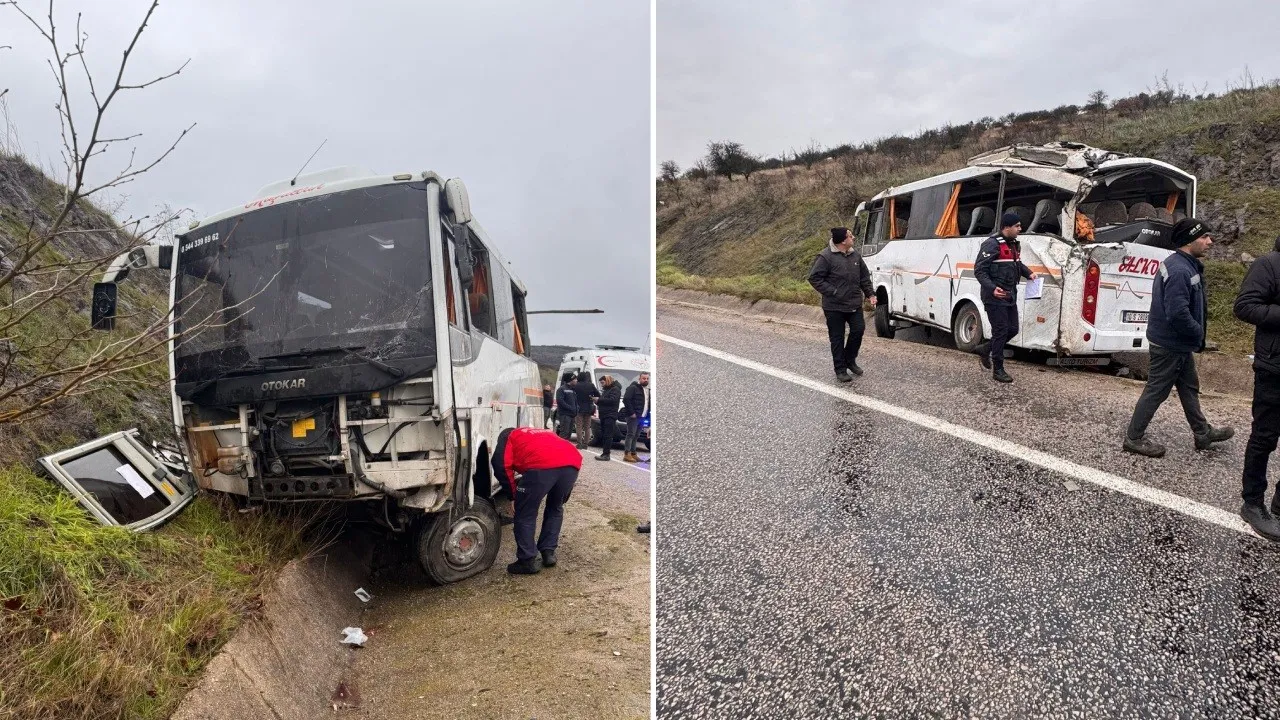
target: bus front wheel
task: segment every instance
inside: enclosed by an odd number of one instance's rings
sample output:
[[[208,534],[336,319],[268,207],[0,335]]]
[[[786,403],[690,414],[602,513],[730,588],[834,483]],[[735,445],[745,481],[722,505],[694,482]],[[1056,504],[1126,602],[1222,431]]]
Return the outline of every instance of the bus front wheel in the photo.
[[[984,341],[982,322],[980,313],[977,307],[971,303],[965,302],[957,312],[953,321],[953,335],[957,348],[966,352],[975,352]]]
[[[440,585],[457,582],[481,573],[492,566],[498,553],[500,544],[500,521],[493,504],[487,500],[476,498],[471,507],[457,512],[445,511],[425,519],[417,540],[417,553],[419,561],[431,582]]]
[[[893,339],[895,335],[896,331],[891,322],[889,311],[888,303],[880,299],[876,306],[874,316],[874,324],[876,333],[878,337],[889,339]]]

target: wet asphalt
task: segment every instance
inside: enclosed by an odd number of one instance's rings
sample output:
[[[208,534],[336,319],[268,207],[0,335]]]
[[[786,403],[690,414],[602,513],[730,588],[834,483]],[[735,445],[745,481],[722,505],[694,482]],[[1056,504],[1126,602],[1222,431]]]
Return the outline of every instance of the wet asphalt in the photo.
[[[885,717],[1280,718],[1280,552],[1266,542],[1095,487],[1065,483],[1062,475],[660,340],[656,368],[662,379],[660,461],[657,477],[657,687],[660,718]],[[1212,452],[1197,454],[1175,401],[1159,412],[1150,434],[1171,447],[1164,460],[1139,459],[1119,451],[1119,439],[1141,385],[1011,362],[1012,387],[992,384],[973,357],[925,344],[868,338],[861,363],[868,373],[846,388],[1226,509],[1237,510],[1240,460],[1247,432],[1248,402],[1206,397],[1205,410],[1215,424],[1236,424],[1241,435]],[[820,333],[659,304],[658,332],[833,383],[829,353]]]

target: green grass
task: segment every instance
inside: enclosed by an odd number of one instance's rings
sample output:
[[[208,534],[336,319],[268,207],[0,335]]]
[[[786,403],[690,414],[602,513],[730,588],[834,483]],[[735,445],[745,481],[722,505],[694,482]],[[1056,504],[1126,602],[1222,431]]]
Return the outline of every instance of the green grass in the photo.
[[[49,480],[18,466],[0,470],[0,657],[0,718],[166,718],[198,673],[244,618],[256,612],[263,586],[285,562],[305,548],[299,518],[242,514],[210,497],[201,497],[169,524],[154,533],[133,533],[117,528],[107,528],[90,519],[74,499]]]

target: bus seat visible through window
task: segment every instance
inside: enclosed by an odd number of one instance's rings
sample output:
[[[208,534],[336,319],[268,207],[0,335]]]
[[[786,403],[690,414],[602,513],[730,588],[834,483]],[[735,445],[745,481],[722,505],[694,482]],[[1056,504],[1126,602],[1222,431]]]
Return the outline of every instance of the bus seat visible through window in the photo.
[[[974,235],[985,234],[994,230],[995,218],[994,209],[987,206],[981,206],[973,209],[971,220],[966,235]]]
[[[1156,210],[1152,204],[1145,202],[1137,202],[1130,207],[1128,213],[1128,221],[1133,222],[1144,219],[1156,218]]]
[[[1061,226],[1059,218],[1062,208],[1061,202],[1050,199],[1044,199],[1037,203],[1033,218],[1027,230],[1032,233],[1041,232],[1051,232],[1055,234],[1061,234]]]
[[[1108,200],[1099,203],[1094,218],[1094,225],[1100,227],[1114,225],[1119,225],[1128,222],[1128,210],[1122,202],[1114,200]]]

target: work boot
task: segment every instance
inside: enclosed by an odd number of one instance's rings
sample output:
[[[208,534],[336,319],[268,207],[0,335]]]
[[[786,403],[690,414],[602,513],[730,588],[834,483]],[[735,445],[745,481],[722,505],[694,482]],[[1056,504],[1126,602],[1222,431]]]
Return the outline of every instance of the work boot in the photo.
[[[864,371],[855,362],[850,365],[849,371],[854,375],[858,376],[862,376]]]
[[[1239,516],[1254,529],[1259,535],[1273,542],[1280,542],[1280,525],[1272,514],[1260,503],[1251,503],[1246,501],[1242,505]]]
[[[647,522],[636,526],[636,533],[649,534],[651,531],[651,523]]]
[[[1211,444],[1226,441],[1234,436],[1234,428],[1229,427],[1211,428],[1207,434],[1195,436],[1195,446],[1196,450],[1201,451],[1210,449]]]
[[[1012,383],[1014,379],[1001,368],[993,371],[993,375],[992,376],[995,381],[1003,383]]]
[[[1130,439],[1127,435],[1123,443],[1123,450],[1153,458],[1159,458],[1164,456],[1166,452],[1166,448],[1159,444],[1151,441],[1144,437],[1137,440]]]
[[[555,550],[553,548],[548,550],[542,550],[541,553],[543,561],[543,567],[550,568],[556,566],[558,561]]]
[[[986,370],[992,370],[992,364],[990,356],[990,349],[989,344],[984,343],[979,345],[976,351],[978,353],[981,365]]]
[[[603,461],[607,461],[611,460],[609,453],[605,453],[595,457],[596,460]]]
[[[509,574],[520,575],[528,575],[537,574],[540,570],[535,558],[531,558],[524,560],[519,560],[508,565],[507,570]]]
[[[852,381],[853,377],[851,373],[847,370],[841,370],[836,373],[836,378],[839,382],[846,383]]]
[[[634,453],[629,452],[624,454],[624,462],[633,463],[639,462],[638,456]]]

